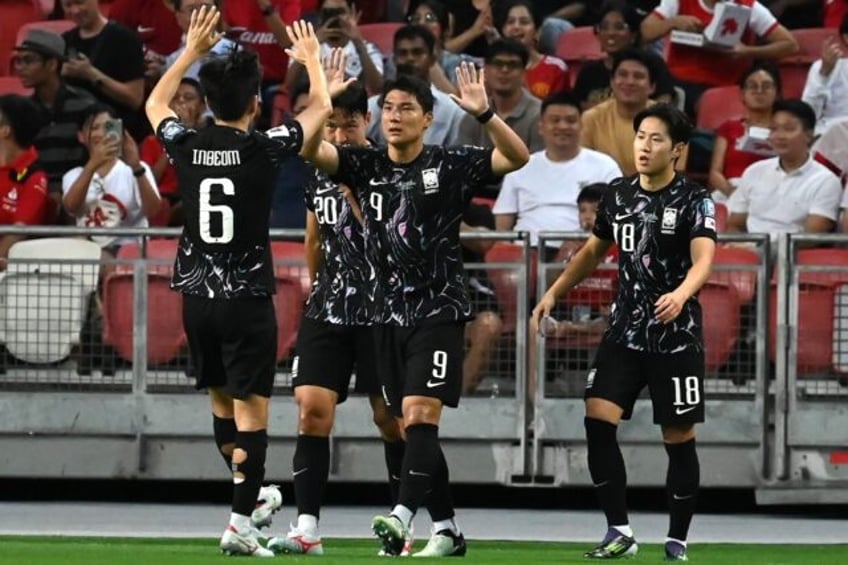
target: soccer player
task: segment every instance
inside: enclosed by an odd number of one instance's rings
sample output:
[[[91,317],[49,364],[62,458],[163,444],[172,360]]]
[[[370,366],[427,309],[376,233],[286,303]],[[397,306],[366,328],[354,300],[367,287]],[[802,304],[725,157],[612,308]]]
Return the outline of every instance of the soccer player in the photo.
[[[614,242],[619,248],[619,291],[611,311],[608,327],[587,380],[585,421],[589,470],[609,526],[603,541],[585,556],[591,558],[614,558],[636,554],[638,547],[628,520],[625,497],[626,471],[616,435],[619,422],[630,417],[636,399],[645,384],[650,388],[655,423],[661,426],[668,458],[667,488],[670,522],[665,550],[667,560],[686,560],[686,541],[699,483],[699,464],[696,452],[694,424],[704,421],[704,352],[698,291],[708,279],[715,250],[716,231],[714,205],[707,191],[675,172],[674,167],[689,138],[692,127],[681,111],[660,103],[639,113],[634,120],[634,151],[638,175],[614,180],[602,197],[592,235],[534,309],[532,316],[535,325],[550,314],[561,296],[589,276]]]
[[[385,86],[382,102],[382,126],[387,148],[337,147],[325,141],[305,155],[331,176],[352,188],[363,211],[366,255],[378,281],[375,338],[379,353],[378,373],[384,399],[405,432],[406,442],[398,499],[389,516],[376,516],[371,526],[389,555],[401,553],[413,516],[430,491],[430,511],[434,524],[432,538],[418,556],[464,555],[466,549],[464,539],[456,524],[450,495],[448,467],[439,444],[438,429],[443,406],[457,407],[461,390],[465,322],[472,318],[461,256],[459,230],[462,213],[474,190],[496,177],[522,167],[530,157],[524,141],[490,110],[481,72],[466,64],[458,72],[459,95],[452,99],[486,126],[495,148],[424,146],[423,133],[433,120],[433,97],[428,85],[416,77],[402,76]]]
[[[323,491],[328,479],[330,459],[329,438],[334,422],[336,406],[346,400],[354,365],[356,369],[356,391],[368,394],[375,421],[383,440],[390,484],[396,499],[404,447],[397,421],[389,412],[381,395],[376,374],[376,359],[371,328],[375,281],[366,261],[359,205],[347,188],[337,184],[319,169],[314,169],[303,190],[307,208],[305,247],[312,288],[299,330],[292,384],[299,409],[298,433],[293,461],[293,479],[298,515],[286,537],[270,539],[268,547],[277,552],[318,555],[323,553],[318,521]],[[324,140],[339,146],[369,147],[366,131],[370,119],[367,93],[360,84],[353,84],[333,99],[333,111],[324,129]],[[329,78],[344,81],[345,57],[340,50],[329,65]]]
[[[205,62],[200,71],[200,80],[216,123],[197,132],[181,123],[169,106],[186,70],[209,52],[221,36],[216,27],[220,16],[215,7],[203,7],[192,13],[184,51],[152,91],[146,106],[148,118],[175,165],[186,218],[171,286],[184,294],[183,311],[184,325],[197,375],[197,388],[207,388],[212,405],[215,441],[226,462],[231,465],[234,486],[231,518],[219,544],[225,553],[269,557],[275,554],[259,544],[251,518],[263,478],[267,443],[268,406],[275,374],[277,327],[272,299],[275,287],[268,233],[272,191],[279,164],[288,156],[300,151],[304,141],[317,136],[332,107],[319,55],[319,45],[311,26],[299,21],[288,29],[293,45],[290,55],[304,61],[311,80],[310,103],[295,121],[270,130],[266,135],[250,129],[257,111],[260,74],[257,56],[245,50]]]

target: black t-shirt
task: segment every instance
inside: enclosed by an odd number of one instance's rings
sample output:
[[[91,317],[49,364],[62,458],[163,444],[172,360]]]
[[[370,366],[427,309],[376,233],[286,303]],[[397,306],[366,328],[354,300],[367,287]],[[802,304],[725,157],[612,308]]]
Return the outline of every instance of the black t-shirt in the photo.
[[[269,237],[269,223],[272,195],[278,167],[289,156],[299,151],[303,142],[302,130],[298,122],[286,123],[263,134],[255,131],[248,133],[232,128],[213,125],[198,131],[189,128],[173,117],[161,122],[157,133],[176,169],[185,218],[185,224],[175,265],[172,287],[184,293],[214,298],[232,298],[272,295],[275,288]]]
[[[374,294],[377,284],[374,273],[365,258],[365,245],[362,227],[350,204],[336,183],[320,170],[312,169],[309,173],[304,189],[304,198],[307,209],[314,213],[319,226],[322,252],[322,262],[306,306],[306,317],[339,325],[368,325],[374,317]]]
[[[386,148],[339,148],[339,168],[335,180],[346,184],[356,191],[365,222],[366,255],[378,281],[376,323],[413,327],[424,320],[468,320],[471,315],[459,237],[460,222],[464,211],[475,190],[493,178],[491,163],[492,149],[465,146],[452,148],[425,146],[421,154],[412,163],[400,164],[390,161]]]
[[[611,78],[611,73],[602,60],[588,62],[581,68],[572,91],[581,103],[585,102],[600,103],[611,96],[610,82]],[[656,98],[660,96],[674,94],[674,83],[666,63],[661,56],[652,51],[646,51],[653,71],[655,82],[655,88],[652,98]]]
[[[665,324],[654,317],[654,305],[659,297],[676,289],[683,281],[692,265],[690,247],[691,240],[700,236],[716,240],[715,208],[709,193],[701,186],[678,174],[666,188],[652,192],[643,190],[639,183],[639,176],[614,179],[600,201],[594,232],[600,239],[617,242],[619,252],[619,290],[613,306],[605,338],[633,349],[659,353],[671,353],[702,350],[701,309],[696,297],[689,298],[675,321]]]

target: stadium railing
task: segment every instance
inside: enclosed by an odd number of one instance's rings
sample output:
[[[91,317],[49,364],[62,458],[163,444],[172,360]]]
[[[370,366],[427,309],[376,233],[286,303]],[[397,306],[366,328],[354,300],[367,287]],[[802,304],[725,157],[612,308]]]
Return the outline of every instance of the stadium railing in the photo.
[[[168,288],[179,229],[99,229],[3,226],[0,235],[15,233],[31,239],[14,247],[0,281],[0,448],[13,454],[0,471],[1,476],[110,478],[221,479],[223,470],[212,446],[208,401],[193,389],[180,318],[181,297]],[[848,395],[848,256],[846,236],[783,236],[772,246],[767,235],[722,236],[715,271],[702,293],[707,364],[707,422],[698,429],[703,485],[756,488],[760,502],[836,502],[848,500],[848,465],[845,400]],[[459,410],[447,410],[441,432],[456,482],[520,485],[588,485],[582,399],[588,369],[618,283],[614,256],[587,283],[568,295],[555,313],[562,335],[540,339],[522,322],[563,263],[539,261],[526,233],[463,233],[464,240],[493,240],[483,262],[466,264],[470,274],[489,282],[502,329],[476,392],[462,399]],[[298,411],[290,396],[292,349],[308,283],[299,230],[273,230],[280,352],[271,421],[272,451],[267,474],[269,480],[288,478]],[[354,395],[339,409],[332,445],[333,480],[382,482],[384,473],[381,450],[366,398]],[[666,459],[647,399],[639,399],[632,420],[619,432],[632,485],[663,485]],[[113,258],[104,259],[84,241],[93,235],[135,238]],[[542,233],[539,242],[568,241],[577,246],[585,234]]]

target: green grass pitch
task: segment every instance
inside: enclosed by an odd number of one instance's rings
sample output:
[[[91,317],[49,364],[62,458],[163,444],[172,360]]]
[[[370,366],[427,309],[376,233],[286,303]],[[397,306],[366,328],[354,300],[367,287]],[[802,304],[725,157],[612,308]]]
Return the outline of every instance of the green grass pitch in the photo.
[[[0,565],[188,565],[232,562],[241,563],[243,559],[226,557],[217,552],[217,541],[212,539],[179,539],[26,537],[0,537]],[[848,545],[806,545],[698,544],[690,549],[690,563],[756,565],[848,564]],[[461,563],[487,564],[588,563],[581,555],[592,544],[477,541],[469,539],[469,553]],[[377,558],[378,543],[374,540],[326,539],[324,557],[277,556],[276,560],[327,565],[350,565],[356,563],[386,563],[387,558]],[[644,564],[663,563],[661,545],[641,545],[638,556],[625,562]],[[418,541],[416,549],[423,547],[424,541]]]

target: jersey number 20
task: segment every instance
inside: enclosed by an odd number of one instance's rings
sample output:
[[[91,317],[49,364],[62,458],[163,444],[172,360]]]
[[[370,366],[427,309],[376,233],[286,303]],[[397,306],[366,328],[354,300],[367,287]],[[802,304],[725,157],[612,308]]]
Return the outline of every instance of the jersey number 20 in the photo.
[[[207,243],[227,244],[232,241],[234,234],[234,214],[231,207],[224,205],[211,203],[211,192],[213,187],[219,187],[225,196],[235,196],[235,185],[229,178],[207,178],[200,183],[199,192],[199,218],[200,238]],[[211,228],[212,214],[220,214],[221,220],[221,235],[213,235]]]

